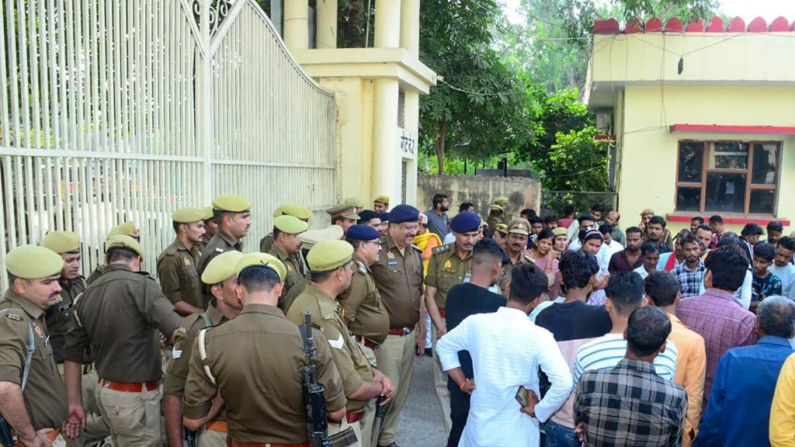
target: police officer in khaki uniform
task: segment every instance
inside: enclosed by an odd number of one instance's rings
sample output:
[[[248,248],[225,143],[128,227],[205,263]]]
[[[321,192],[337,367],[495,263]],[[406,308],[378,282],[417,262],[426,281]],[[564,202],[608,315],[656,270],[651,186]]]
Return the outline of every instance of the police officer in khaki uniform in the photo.
[[[202,296],[202,290],[195,259],[195,253],[205,231],[201,211],[193,208],[181,208],[172,214],[173,228],[177,234],[175,241],[164,250],[157,258],[157,270],[160,283],[163,292],[173,305],[176,312],[183,316],[202,313],[205,306]]]
[[[343,230],[344,235],[347,231],[347,229],[356,224],[360,217],[355,210],[355,205],[345,204],[344,203],[327,209],[326,211],[331,217],[331,224],[340,226]]]
[[[340,295],[339,300],[345,322],[353,335],[354,339],[362,350],[371,365],[378,366],[375,351],[386,339],[389,329],[389,316],[381,300],[369,267],[378,261],[381,245],[380,234],[375,228],[365,225],[355,225],[348,230],[347,240],[354,248],[354,274],[349,288]],[[362,445],[371,446],[371,437],[375,413],[375,401],[371,401],[366,408],[364,418],[361,422]]]
[[[504,292],[510,283],[512,269],[519,265],[527,263],[534,263],[534,261],[524,253],[527,245],[531,227],[529,222],[525,219],[517,218],[510,222],[508,226],[508,233],[504,250],[507,257],[507,261],[503,267],[503,271],[499,283],[500,290]]]
[[[486,220],[488,227],[488,234],[489,236],[493,235],[496,230],[496,225],[506,222],[505,213],[502,207],[498,205],[494,204],[489,206],[489,214]]]
[[[207,310],[200,315],[194,314],[183,318],[175,338],[172,357],[164,381],[164,409],[167,433],[171,446],[181,446],[183,442],[182,419],[182,402],[185,386],[189,371],[189,362],[196,337],[200,330],[218,326],[234,318],[240,313],[242,306],[235,294],[237,285],[235,267],[243,254],[237,251],[231,251],[219,255],[209,263],[202,276],[202,282],[209,286],[214,298],[209,304]],[[227,424],[224,413],[220,411],[215,418],[207,423],[207,428],[199,437],[198,447],[224,447],[226,443]]]
[[[379,368],[394,383],[396,391],[392,403],[388,406],[382,425],[378,445],[396,447],[395,439],[400,411],[408,394],[414,364],[415,348],[419,350],[420,355],[424,354],[425,340],[424,313],[425,307],[421,299],[423,292],[423,267],[420,249],[411,244],[418,231],[419,211],[413,206],[402,204],[395,207],[388,215],[389,224],[386,236],[383,238],[378,261],[371,268],[382,302],[386,308],[390,319],[390,327],[387,338],[379,347],[377,355]],[[414,329],[419,322],[419,330]]]
[[[171,304],[153,279],[139,269],[144,253],[139,243],[128,236],[118,235],[107,241],[106,270],[74,303],[75,324],[67,334],[65,350],[65,376],[70,407],[70,423],[82,425],[84,417],[81,391],[81,362],[83,352],[90,346],[93,350],[101,387],[98,398],[100,412],[110,428],[114,444],[118,446],[158,446],[162,444],[160,414],[161,394],[157,386],[162,376],[159,331],[172,341],[180,321]]]
[[[116,235],[125,235],[130,237],[139,242],[140,242],[140,235],[133,221],[129,221],[118,225],[110,230],[106,237],[106,242]],[[107,264],[103,263],[103,265],[98,266],[89,276],[85,282],[88,286],[101,276]]]
[[[367,205],[367,204],[362,198],[358,197],[347,197],[343,203],[353,207],[353,213],[357,213],[363,210]]]
[[[269,253],[281,261],[287,270],[282,293],[283,298],[288,293],[290,289],[306,276],[302,263],[299,259],[299,253],[301,249],[301,242],[298,236],[309,228],[307,223],[293,216],[283,215],[274,219],[274,227],[273,229],[274,241]],[[278,307],[283,308],[283,304]]]
[[[72,232],[52,231],[45,236],[40,245],[59,254],[65,263],[58,281],[61,287],[60,296],[61,300],[46,311],[47,328],[55,360],[62,375],[63,372],[63,351],[67,332],[74,323],[72,316],[72,307],[76,298],[86,289],[85,279],[79,275],[80,261],[80,243],[78,235]],[[74,440],[67,439],[67,445],[75,445],[79,446],[103,440],[110,435],[110,430],[101,417],[96,402],[96,395],[98,391],[98,385],[96,373],[93,368],[93,357],[89,349],[84,353],[83,364],[84,379],[82,383],[83,401],[87,415],[86,427],[82,434]]]
[[[509,213],[510,207],[509,199],[504,196],[500,196],[495,199],[493,203],[494,205],[498,205],[502,208],[504,212],[503,221],[509,224],[512,219],[513,221],[513,217],[511,213]]]
[[[432,341],[434,348],[438,339],[446,333],[445,308],[447,293],[455,285],[464,283],[466,277],[469,272],[469,265],[475,243],[481,238],[481,219],[477,214],[470,212],[460,212],[450,222],[451,230],[455,238],[455,242],[433,249],[428,265],[426,283],[425,302],[426,308],[431,318],[433,334]],[[448,436],[452,425],[450,417],[450,395],[447,386],[447,377],[442,368],[438,356],[433,356],[433,371],[435,392],[442,406],[445,429]]]
[[[218,231],[208,243],[202,253],[199,263],[199,274],[203,272],[210,260],[221,253],[232,250],[242,251],[241,239],[246,236],[251,225],[250,200],[239,195],[224,195],[215,198],[212,203],[215,219],[218,225]],[[209,293],[206,294],[209,301]]]
[[[374,204],[373,211],[377,213],[383,213],[388,212],[389,208],[389,202],[390,200],[388,196],[382,195],[374,198]]]
[[[218,226],[215,219],[212,206],[201,208],[202,218],[204,225],[205,232],[202,236],[202,241],[198,245],[198,250],[194,252],[197,263],[200,258],[203,251],[207,244],[217,232]]]
[[[313,215],[307,208],[293,204],[287,204],[281,206],[274,211],[273,215],[274,219],[284,215],[295,217],[307,223]],[[274,241],[274,236],[272,232],[263,237],[263,238],[260,242],[260,252],[269,253]]]
[[[185,424],[189,429],[198,430],[212,415],[213,402],[222,394],[228,423],[228,447],[241,447],[247,444],[296,445],[308,445],[302,381],[298,368],[306,363],[302,338],[298,327],[286,319],[283,313],[276,307],[286,270],[279,260],[268,254],[252,253],[243,256],[236,264],[237,281],[236,296],[244,305],[242,312],[233,320],[213,329],[200,331],[190,359],[190,370],[185,387],[183,406]],[[346,402],[341,380],[333,361],[328,343],[319,330],[314,330],[316,349],[317,380],[324,388],[329,420],[338,422],[344,418]]]
[[[297,324],[302,324],[304,320],[304,312],[311,311],[313,323],[319,327],[331,347],[332,357],[341,377],[344,391],[348,400],[346,418],[339,424],[330,424],[327,432],[330,436],[352,427],[358,441],[350,445],[360,446],[362,437],[360,422],[364,418],[365,408],[372,399],[382,395],[386,398],[385,403],[391,398],[394,389],[391,381],[379,371],[371,366],[365,355],[350,335],[341,315],[336,298],[350,286],[354,268],[352,245],[344,241],[323,241],[313,247],[307,256],[311,281],[300,296],[294,302],[287,314],[287,318]]]
[[[311,248],[318,243],[325,240],[341,240],[343,236],[343,232],[342,228],[336,225],[332,225],[324,229],[312,230],[305,231],[297,236],[301,244],[301,251],[297,255],[300,259],[303,265],[306,265],[305,258]],[[302,278],[286,293],[283,292],[279,300],[279,308],[286,314],[292,304],[295,300],[304,290],[309,281],[307,268],[307,275]]]
[[[60,301],[60,287],[58,277],[64,264],[61,256],[47,248],[25,245],[16,248],[9,252],[5,261],[10,286],[0,304],[0,412],[16,433],[22,445],[40,447],[66,444],[61,436],[56,439],[67,412],[66,393],[55,363],[52,347],[46,329],[45,312]]]

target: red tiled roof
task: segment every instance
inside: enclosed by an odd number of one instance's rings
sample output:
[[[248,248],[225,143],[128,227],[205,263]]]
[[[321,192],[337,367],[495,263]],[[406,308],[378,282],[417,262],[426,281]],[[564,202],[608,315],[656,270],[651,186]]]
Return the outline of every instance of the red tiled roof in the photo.
[[[639,33],[658,33],[662,32],[669,33],[717,32],[738,33],[795,32],[795,20],[791,24],[785,17],[778,17],[769,24],[761,17],[757,17],[747,24],[741,17],[735,17],[727,25],[717,16],[711,19],[705,29],[704,20],[691,21],[685,25],[678,17],[671,18],[664,25],[659,18],[651,18],[644,24],[638,19],[630,19],[623,29],[615,18],[594,21],[593,33],[605,35],[624,33],[628,34]]]

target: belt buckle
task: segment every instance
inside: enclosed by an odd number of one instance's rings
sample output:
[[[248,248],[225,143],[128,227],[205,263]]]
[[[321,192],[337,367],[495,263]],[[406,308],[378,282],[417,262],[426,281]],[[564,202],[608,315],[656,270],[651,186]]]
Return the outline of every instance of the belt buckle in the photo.
[[[411,329],[409,327],[405,327],[401,330],[403,330],[404,335],[407,335],[411,333]]]

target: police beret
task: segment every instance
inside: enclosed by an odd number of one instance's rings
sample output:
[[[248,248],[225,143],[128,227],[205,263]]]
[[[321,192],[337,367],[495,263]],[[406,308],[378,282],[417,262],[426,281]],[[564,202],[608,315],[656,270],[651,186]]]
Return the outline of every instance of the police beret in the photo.
[[[241,256],[235,265],[235,271],[239,277],[242,271],[251,266],[264,266],[276,272],[279,277],[280,281],[283,281],[286,274],[286,269],[282,262],[277,258],[271,255],[263,253],[250,253]]]
[[[129,221],[118,225],[110,230],[110,231],[107,235],[106,240],[108,240],[112,237],[118,235],[125,235],[137,239],[140,237],[138,232],[133,221]]]
[[[390,213],[389,212],[379,213],[379,218],[380,218],[382,222],[388,222]]]
[[[296,217],[289,215],[283,215],[274,219],[274,227],[280,231],[289,234],[299,234],[305,232],[308,228],[308,223]]]
[[[358,208],[363,208],[368,205],[364,202],[364,200],[358,197],[349,197],[344,200],[344,204],[352,206]]]
[[[244,255],[240,252],[236,250],[232,250],[223,253],[215,257],[209,262],[201,276],[202,282],[209,285],[218,284],[228,279],[236,274],[236,264]]]
[[[378,203],[387,204],[388,206],[390,200],[388,196],[382,195],[380,196],[379,196],[374,199],[374,203]]]
[[[204,216],[203,211],[193,208],[189,207],[185,207],[177,210],[173,212],[171,217],[174,222],[181,223],[190,223],[197,222],[203,219]]]
[[[250,199],[238,195],[230,194],[216,197],[211,204],[215,210],[234,213],[241,213],[250,210],[252,205]]]
[[[74,252],[78,252],[80,247],[79,242],[79,237],[75,232],[53,231],[47,234],[40,243],[40,246],[47,248],[59,254]]]
[[[359,223],[369,222],[370,220],[375,219],[380,217],[380,214],[375,212],[376,211],[368,210],[363,210],[358,213],[359,217],[360,215]]]
[[[555,237],[560,236],[568,236],[568,233],[566,228],[562,227],[557,227],[552,230],[552,231]]]
[[[305,221],[309,220],[312,216],[312,213],[307,208],[294,204],[287,204],[281,206],[274,211],[273,216],[275,218],[284,215],[292,216]]]
[[[451,231],[458,233],[466,233],[480,230],[479,229],[481,224],[481,217],[474,213],[465,211],[457,214],[450,222]]]
[[[139,256],[144,257],[144,252],[139,242],[132,238],[128,236],[124,235],[115,235],[107,240],[106,245],[106,252],[112,248],[126,248],[135,251]]]
[[[419,211],[414,206],[403,204],[398,205],[390,211],[387,220],[391,223],[395,223],[395,224],[407,222],[418,222],[419,218]]]
[[[298,240],[302,242],[303,248],[310,249],[319,242],[327,240],[341,240],[345,231],[339,225],[333,225],[324,229],[314,230],[310,230],[298,235]]]
[[[364,225],[354,225],[349,228],[346,234],[349,239],[364,241],[369,241],[379,239],[380,235],[379,231],[374,228],[370,226]]]
[[[506,235],[508,232],[508,226],[505,224],[498,224],[494,226],[496,231],[502,233],[500,234]]]
[[[494,200],[494,204],[502,205],[504,204],[506,204],[510,201],[509,200],[507,197],[501,196],[499,197],[498,197]]]
[[[201,209],[202,215],[202,220],[210,220],[214,218],[213,206],[209,206]]]
[[[44,278],[59,274],[63,267],[64,262],[60,255],[50,249],[41,246],[27,245],[23,245],[13,249],[7,254],[5,262],[6,268],[9,273],[17,277],[24,279],[35,279]]]
[[[352,258],[353,248],[348,242],[339,240],[328,240],[320,242],[313,247],[309,252],[306,259],[310,270],[314,272],[324,272],[333,270],[349,262]]]
[[[531,226],[529,222],[524,219],[518,218],[512,220],[508,225],[508,233],[519,234],[527,236],[530,232]]]
[[[350,204],[345,204],[343,203],[330,208],[325,211],[333,218],[342,217],[346,219],[355,220],[359,220],[360,216],[354,212],[355,206]]]

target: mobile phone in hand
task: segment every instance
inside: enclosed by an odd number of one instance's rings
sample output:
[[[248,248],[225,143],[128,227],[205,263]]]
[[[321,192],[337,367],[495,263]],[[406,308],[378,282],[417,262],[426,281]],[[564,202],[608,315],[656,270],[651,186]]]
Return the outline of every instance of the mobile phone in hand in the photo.
[[[525,407],[529,404],[528,397],[528,391],[524,386],[520,386],[516,393],[515,398],[516,399],[518,403],[520,403],[521,407]]]

